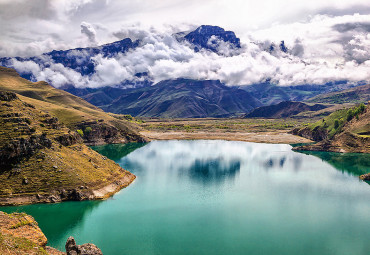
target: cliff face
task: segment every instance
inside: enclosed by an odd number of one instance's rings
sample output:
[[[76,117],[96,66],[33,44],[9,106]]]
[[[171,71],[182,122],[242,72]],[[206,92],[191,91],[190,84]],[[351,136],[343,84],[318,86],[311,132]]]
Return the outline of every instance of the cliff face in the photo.
[[[130,130],[124,127],[118,127],[104,123],[104,120],[100,120],[96,121],[84,121],[76,124],[76,129],[81,131],[81,136],[83,140],[86,145],[96,145],[109,144],[120,143],[141,142],[145,142],[148,140],[135,132],[130,132]],[[116,124],[119,125],[119,123]]]
[[[0,124],[1,128],[0,137],[0,205],[48,202],[56,202],[70,200],[103,199],[129,184],[135,179],[134,175],[124,170],[117,164],[84,145],[81,136],[60,123],[56,117],[46,113],[34,106],[19,99],[15,93],[9,92],[0,92]]]
[[[296,135],[318,142],[324,140],[328,138],[328,132],[325,128],[318,126],[312,129],[308,127],[302,128],[297,128],[291,131],[290,133],[294,134],[292,135]]]

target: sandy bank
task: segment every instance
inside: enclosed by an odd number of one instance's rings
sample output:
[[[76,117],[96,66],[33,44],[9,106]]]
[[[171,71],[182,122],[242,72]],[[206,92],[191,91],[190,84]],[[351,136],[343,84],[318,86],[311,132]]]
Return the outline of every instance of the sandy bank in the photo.
[[[136,176],[130,173],[121,178],[113,181],[109,184],[102,187],[94,188],[88,188],[82,186],[78,188],[70,190],[57,190],[53,191],[48,194],[13,195],[6,197],[0,197],[0,206],[24,205],[28,204],[43,203],[56,203],[66,201],[98,200],[106,199],[115,194],[115,193],[128,186],[135,180]]]
[[[312,142],[311,140],[301,137],[286,133],[280,132],[260,132],[256,133],[252,132],[205,132],[201,131],[197,132],[175,131],[162,132],[154,131],[142,131],[141,134],[147,137],[152,140],[170,140],[174,139],[183,140],[198,140],[202,139],[217,140],[242,141],[249,142],[263,143],[286,144],[303,143],[307,143]]]

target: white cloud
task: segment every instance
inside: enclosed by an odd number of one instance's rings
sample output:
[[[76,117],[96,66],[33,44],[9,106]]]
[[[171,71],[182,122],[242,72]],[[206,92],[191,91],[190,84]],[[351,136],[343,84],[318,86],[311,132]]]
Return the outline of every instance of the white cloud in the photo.
[[[31,20],[31,15],[19,19],[23,22],[16,23],[12,32],[6,27],[0,41],[0,56],[37,55],[49,50],[90,46],[96,43],[108,42],[129,37],[134,40],[140,40],[140,46],[123,54],[119,54],[113,58],[105,58],[100,55],[93,57],[96,67],[96,73],[90,76],[81,76],[78,72],[60,65],[51,63],[50,67],[43,68],[29,62],[21,63],[15,60],[14,65],[18,70],[32,72],[37,80],[46,79],[56,86],[72,84],[78,87],[86,87],[113,86],[122,84],[129,80],[134,82],[142,80],[134,75],[138,73],[147,73],[153,82],[183,77],[194,79],[218,79],[229,85],[243,85],[261,82],[269,79],[280,85],[292,85],[312,83],[319,84],[335,80],[370,81],[369,65],[370,39],[370,15],[351,14],[338,16],[322,14],[296,19],[294,15],[307,7],[307,14],[318,12],[325,13],[324,9],[331,4],[331,13],[358,10],[354,6],[368,6],[366,1],[354,1],[350,4],[336,1],[312,1],[298,4],[291,0],[277,1],[267,0],[249,6],[247,1],[235,1],[233,5],[221,0],[201,2],[190,0],[186,2],[176,0],[171,6],[167,0],[159,2],[153,1],[144,5],[142,1],[80,1],[71,4],[66,1],[49,1],[49,9],[57,13],[55,19],[45,14],[36,20],[35,26],[45,32],[37,32],[38,40],[25,30],[30,27],[23,20]],[[235,28],[236,35],[241,37],[242,49],[233,49],[229,44],[212,37],[222,55],[204,50],[195,53],[190,43],[177,41],[173,34],[178,32],[195,28],[194,23],[207,6],[211,14],[207,14],[201,23],[224,26],[229,29]],[[157,19],[149,20],[160,13],[170,21],[178,15],[178,23],[164,23]],[[272,17],[278,17],[279,10],[285,18],[278,18],[276,23],[268,26],[257,17],[263,17],[271,22]],[[71,54],[80,54],[78,61],[82,62],[88,52],[71,51]],[[283,39],[288,49],[287,54],[279,50],[279,44]],[[256,25],[265,29],[251,29],[248,19],[254,19]],[[191,17],[183,18],[182,13],[194,6]],[[220,17],[215,10],[222,7],[225,17]],[[275,46],[276,51],[268,52],[272,42]],[[130,16],[134,22],[127,26],[127,21]],[[233,22],[234,18],[239,20],[240,26]],[[17,25],[21,32],[14,32]],[[151,24],[160,24],[154,28]],[[218,22],[213,20],[218,17]],[[269,7],[264,9],[262,5]],[[71,28],[74,24],[76,29]]]

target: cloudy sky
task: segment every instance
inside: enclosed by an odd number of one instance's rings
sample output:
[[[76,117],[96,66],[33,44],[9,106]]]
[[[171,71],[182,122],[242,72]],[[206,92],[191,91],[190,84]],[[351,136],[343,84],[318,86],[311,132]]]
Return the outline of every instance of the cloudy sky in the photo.
[[[262,0],[258,1],[244,0],[126,0],[120,1],[105,0],[0,0],[0,57],[33,56],[56,49],[68,49],[78,47],[95,46],[129,37],[143,40],[142,48],[111,60],[98,56],[96,60],[98,67],[94,77],[82,77],[70,70],[51,66],[48,71],[32,66],[35,80],[47,80],[57,86],[72,82],[75,86],[112,86],[132,78],[136,72],[147,71],[154,82],[166,79],[182,77],[201,79],[218,79],[229,85],[240,85],[257,83],[269,79],[280,85],[291,85],[309,83],[319,84],[334,80],[370,81],[370,4],[368,0],[314,0],[308,1],[286,0]],[[202,24],[216,25],[235,32],[241,39],[243,48],[238,52],[221,56],[213,53],[196,53],[169,38],[173,33],[191,30]],[[266,53],[265,48],[272,43],[278,43],[283,39],[289,49],[289,54],[275,53]],[[17,63],[19,69],[26,69],[31,67]]]

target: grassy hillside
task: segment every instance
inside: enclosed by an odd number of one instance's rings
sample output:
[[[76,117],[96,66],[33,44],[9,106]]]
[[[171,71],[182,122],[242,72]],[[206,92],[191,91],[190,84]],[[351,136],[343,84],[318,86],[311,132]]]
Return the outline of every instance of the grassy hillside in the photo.
[[[135,177],[130,173],[124,170],[120,166],[89,148],[83,144],[80,135],[60,123],[56,117],[31,104],[20,99],[14,92],[0,92],[0,185],[0,204],[19,204],[41,202],[55,202],[63,200],[80,200],[97,198],[94,192],[112,183],[116,183],[120,180],[124,180],[117,188],[128,185]]]
[[[348,109],[342,109],[335,112],[317,122],[310,124],[305,127],[296,129],[291,132],[294,134],[298,135],[320,142],[314,145],[305,146],[296,148],[298,150],[322,150],[346,152],[363,152],[370,153],[370,104],[366,107],[363,103]]]
[[[17,93],[23,101],[29,103],[46,112],[57,117],[61,123],[65,124],[69,128],[73,130],[79,129],[84,132],[88,126],[92,129],[88,135],[84,135],[83,138],[88,144],[117,143],[136,141],[140,142],[145,140],[138,133],[135,123],[127,121],[124,116],[106,113],[102,110],[94,106],[82,99],[64,91],[56,89],[44,82],[38,82],[34,83],[20,77],[16,71],[10,68],[0,67],[0,91],[11,91]]]
[[[369,84],[361,86],[345,90],[342,91],[329,93],[316,96],[308,100],[307,102],[318,103],[342,104],[345,103],[364,103],[369,101],[370,99],[370,84]]]

